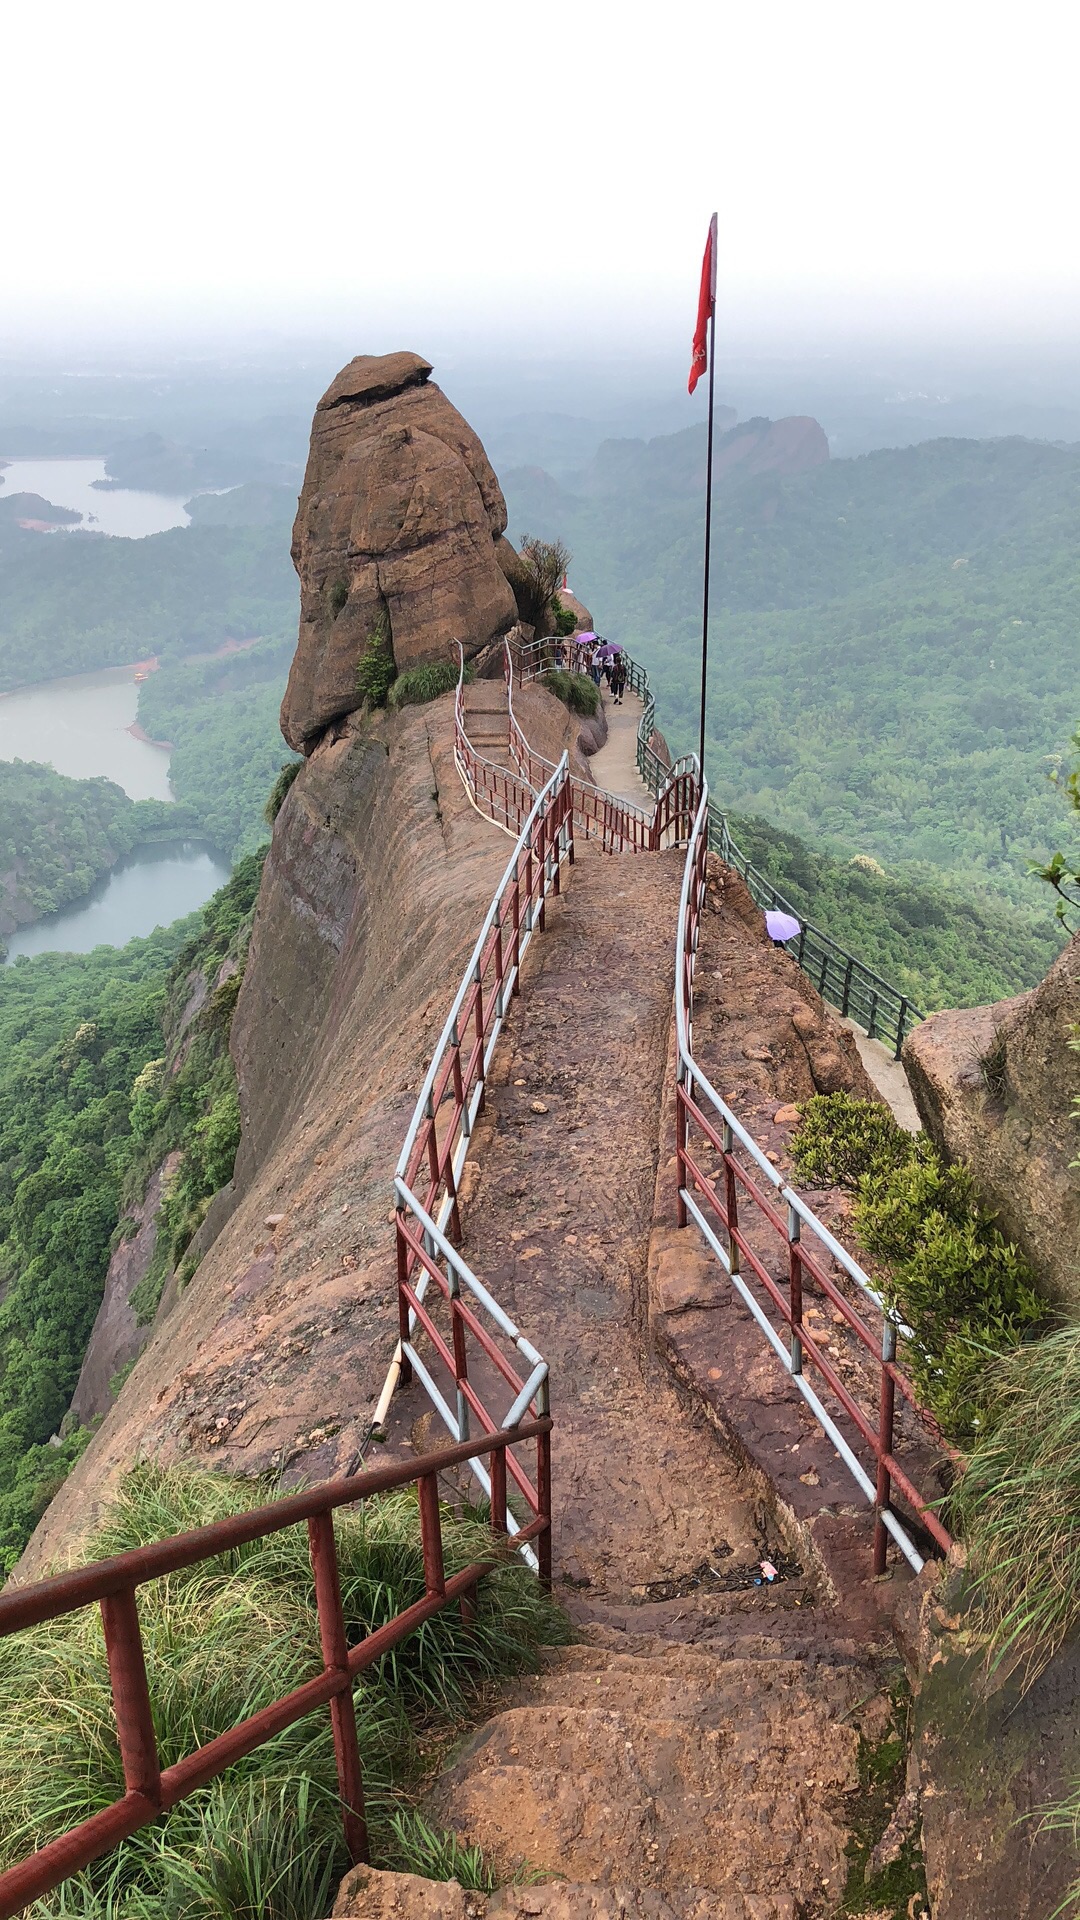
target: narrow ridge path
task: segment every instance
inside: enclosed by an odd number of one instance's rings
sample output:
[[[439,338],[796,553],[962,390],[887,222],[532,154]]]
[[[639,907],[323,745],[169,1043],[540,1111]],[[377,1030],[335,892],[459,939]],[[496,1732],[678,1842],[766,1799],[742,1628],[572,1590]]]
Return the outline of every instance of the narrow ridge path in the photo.
[[[465,1215],[464,1257],[550,1362],[552,1393],[555,1574],[598,1595],[624,1598],[649,1582],[685,1575],[718,1547],[749,1555],[754,1547],[752,1522],[732,1468],[708,1425],[688,1413],[649,1342],[645,1295],[661,1110],[671,1019],[671,966],[682,866],[681,853],[609,857],[581,847],[568,893],[554,909],[505,1039],[473,1149],[478,1175]]]
[[[637,736],[642,713],[642,704],[638,696],[627,689],[623,703],[616,706],[609,691],[601,696],[608,730],[606,744],[590,757],[590,766],[594,780],[599,787],[650,811],[654,804],[654,796],[641,777],[637,765]]]

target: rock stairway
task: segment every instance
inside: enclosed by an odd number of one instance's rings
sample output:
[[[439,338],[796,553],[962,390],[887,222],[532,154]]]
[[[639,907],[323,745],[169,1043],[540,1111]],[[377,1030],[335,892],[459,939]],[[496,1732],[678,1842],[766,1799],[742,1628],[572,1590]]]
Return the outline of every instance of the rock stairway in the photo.
[[[505,686],[501,679],[488,681],[482,680],[467,685],[464,695],[464,725],[470,743],[481,756],[500,765],[508,764],[509,721]]]
[[[432,1792],[429,1814],[487,1853],[501,1875],[562,1876],[550,1885],[508,1886],[492,1897],[363,1869],[343,1887],[338,1913],[420,1920],[541,1916],[553,1920],[805,1920],[834,1913],[843,1888],[860,1738],[880,1739],[889,1716],[874,1655],[831,1635],[813,1584],[788,1557],[778,1586],[752,1585],[756,1562],[785,1550],[711,1425],[686,1402],[649,1338],[646,1290],[671,1029],[671,968],[682,854],[610,856],[582,848],[568,893],[554,905],[505,1036],[476,1137],[463,1244],[465,1257],[549,1359],[553,1383],[554,1584],[576,1625],[579,1644],[551,1652],[540,1677],[516,1685]],[[419,1446],[437,1440],[433,1420],[421,1415],[413,1430]]]

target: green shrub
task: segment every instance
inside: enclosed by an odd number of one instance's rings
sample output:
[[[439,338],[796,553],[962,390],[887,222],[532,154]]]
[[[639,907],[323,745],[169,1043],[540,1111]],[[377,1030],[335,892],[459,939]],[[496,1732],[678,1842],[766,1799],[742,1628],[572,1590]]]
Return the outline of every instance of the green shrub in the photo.
[[[386,704],[395,711],[409,704],[425,704],[456,688],[459,676],[458,665],[448,661],[422,665],[405,671],[394,680],[388,694]],[[472,667],[466,666],[464,676],[465,684],[470,683],[475,677]]]
[[[835,1185],[854,1189],[864,1173],[902,1166],[913,1152],[914,1137],[899,1126],[889,1109],[877,1102],[854,1099],[846,1094],[816,1095],[806,1103],[799,1128],[791,1141],[791,1150],[799,1175],[810,1184],[823,1187]]]
[[[264,809],[264,817],[268,825],[273,826],[283,803],[292,785],[305,763],[301,757],[283,764],[275,780]]]
[[[555,623],[555,633],[565,638],[576,631],[577,624],[576,615],[569,609],[564,607],[557,592],[550,601],[550,611]]]
[[[987,1366],[1000,1354],[1016,1347],[1046,1320],[1046,1311],[1026,1262],[979,1203],[968,1169],[946,1162],[926,1136],[905,1133],[881,1104],[837,1094],[811,1098],[791,1146],[799,1175],[821,1185],[843,1185],[854,1191],[853,1224],[862,1248],[885,1269],[878,1283],[889,1305],[911,1329],[915,1338],[905,1343],[904,1360],[921,1399],[948,1434],[959,1440],[980,1432]]]
[[[375,708],[384,706],[395,677],[395,667],[388,619],[383,615],[367,635],[357,666],[357,692],[363,703]]]
[[[590,676],[571,672],[564,669],[551,669],[540,676],[540,683],[573,712],[586,717],[595,717],[600,710],[601,700],[600,692]]]
[[[332,1743],[326,1712],[318,1711],[291,1727],[34,1909],[36,1915],[78,1914],[88,1920],[319,1920],[345,1867]],[[139,1603],[162,1764],[172,1763],[321,1669],[306,1528],[298,1527],[144,1586]],[[454,1844],[402,1814],[400,1795],[423,1771],[421,1737],[472,1714],[493,1677],[535,1668],[541,1642],[565,1637],[561,1617],[519,1560],[509,1558],[480,1585],[476,1618],[468,1625],[452,1606],[428,1621],[357,1685],[355,1698],[375,1858],[387,1862]],[[0,1867],[123,1794],[123,1778],[113,1733],[108,1676],[98,1609],[88,1609],[0,1642]],[[415,1492],[408,1489],[338,1514],[336,1522],[343,1605],[353,1643],[423,1596],[425,1583]],[[118,1502],[87,1550],[90,1557],[118,1552],[227,1516],[269,1497],[263,1484],[141,1466],[127,1477]],[[448,1575],[488,1550],[491,1537],[478,1519],[444,1513],[444,1544]]]

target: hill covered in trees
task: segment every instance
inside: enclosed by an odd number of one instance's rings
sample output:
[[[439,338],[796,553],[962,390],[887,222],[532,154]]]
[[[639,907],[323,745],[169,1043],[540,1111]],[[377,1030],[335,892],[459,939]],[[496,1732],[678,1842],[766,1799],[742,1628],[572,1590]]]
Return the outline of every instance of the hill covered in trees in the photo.
[[[915,865],[940,874],[956,891],[997,896],[1034,925],[1046,919],[1044,892],[1025,875],[1028,859],[1044,860],[1062,828],[1062,808],[1048,777],[1066,753],[1080,707],[1077,632],[1080,622],[1080,449],[1020,440],[935,442],[825,464],[802,474],[723,472],[723,437],[714,507],[713,600],[707,769],[716,799],[843,856],[870,854],[893,876]],[[505,475],[513,532],[559,533],[573,549],[572,585],[650,670],[666,732],[680,749],[695,742],[699,665],[704,429],[651,441],[609,443],[588,467],[561,486],[534,468]]]

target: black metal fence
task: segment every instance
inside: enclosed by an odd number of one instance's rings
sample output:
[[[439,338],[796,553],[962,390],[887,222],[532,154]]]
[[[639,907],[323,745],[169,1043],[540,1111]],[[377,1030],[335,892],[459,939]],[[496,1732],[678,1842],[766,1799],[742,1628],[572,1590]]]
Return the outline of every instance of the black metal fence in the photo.
[[[792,915],[800,924],[800,936],[788,947],[824,998],[874,1038],[891,1047],[898,1060],[905,1036],[924,1017],[906,996],[821,929],[802,920],[802,916],[766,875],[753,866],[731,837],[725,813],[710,803],[709,847],[742,875],[755,902],[765,910],[774,908]],[[650,744],[655,727],[655,703],[645,669],[627,656],[628,682],[644,703],[638,732],[637,763],[641,776],[654,794],[658,792],[670,769]]]

